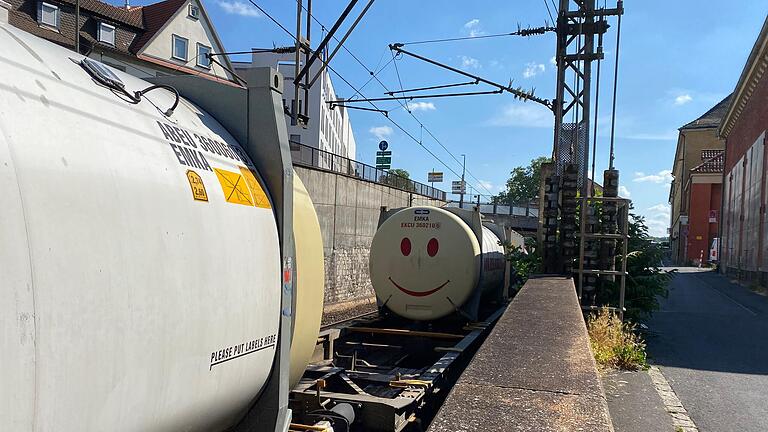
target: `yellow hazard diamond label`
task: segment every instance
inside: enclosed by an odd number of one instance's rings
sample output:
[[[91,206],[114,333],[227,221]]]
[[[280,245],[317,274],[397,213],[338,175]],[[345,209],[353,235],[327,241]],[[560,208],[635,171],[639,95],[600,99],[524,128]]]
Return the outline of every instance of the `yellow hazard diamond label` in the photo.
[[[271,205],[267,196],[257,179],[253,171],[248,168],[241,166],[239,166],[240,171],[245,179],[249,189],[250,189],[254,204],[257,207],[270,209]]]
[[[217,168],[213,168],[216,174],[222,188],[224,195],[226,201],[232,203],[253,206],[254,204],[248,187],[245,180],[241,174]]]

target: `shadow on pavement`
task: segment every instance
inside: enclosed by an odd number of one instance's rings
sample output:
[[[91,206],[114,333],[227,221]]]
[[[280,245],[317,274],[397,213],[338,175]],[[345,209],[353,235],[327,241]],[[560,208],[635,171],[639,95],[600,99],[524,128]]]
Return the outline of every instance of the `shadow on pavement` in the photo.
[[[648,351],[653,363],[662,366],[737,373],[768,375],[768,298],[755,293],[746,288],[731,282],[725,277],[712,271],[703,271],[693,268],[680,268],[670,285],[669,298],[660,300],[661,308],[647,322],[650,332],[647,336]]]

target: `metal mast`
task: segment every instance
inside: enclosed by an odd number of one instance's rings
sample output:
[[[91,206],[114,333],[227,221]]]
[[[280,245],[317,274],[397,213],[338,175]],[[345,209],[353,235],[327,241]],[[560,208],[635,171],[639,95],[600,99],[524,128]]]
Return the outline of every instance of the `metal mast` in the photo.
[[[592,62],[603,57],[602,50],[595,51],[595,36],[604,34],[609,27],[606,21],[598,18],[621,14],[623,9],[621,0],[614,9],[595,9],[596,0],[560,0],[557,27],[557,50],[556,54],[557,72],[556,100],[554,104],[555,124],[553,153],[556,175],[562,175],[569,164],[577,165],[578,171],[578,180],[582,196],[586,196],[588,191],[587,170],[589,158],[589,146],[592,76]]]

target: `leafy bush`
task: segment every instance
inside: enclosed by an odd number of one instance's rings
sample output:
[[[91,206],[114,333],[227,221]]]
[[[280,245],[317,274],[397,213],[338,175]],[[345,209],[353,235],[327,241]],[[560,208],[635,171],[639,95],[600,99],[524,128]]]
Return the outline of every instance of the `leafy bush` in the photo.
[[[540,271],[541,258],[535,247],[535,239],[526,239],[526,251],[512,247],[511,243],[507,242],[499,242],[499,245],[504,247],[506,260],[510,261],[512,274],[511,277],[511,284],[516,285],[518,290],[528,279],[533,274]]]
[[[587,325],[591,345],[597,364],[603,368],[615,368],[627,370],[635,370],[647,368],[646,346],[644,341],[637,335],[635,326],[627,323],[622,323],[617,314],[604,308],[588,316]]]
[[[667,286],[675,271],[666,271],[659,268],[662,259],[663,251],[659,245],[654,243],[649,235],[644,217],[630,213],[630,219],[628,229],[629,236],[627,262],[627,274],[625,289],[625,318],[634,321],[646,317],[659,308],[658,296],[667,297],[668,293]],[[603,305],[610,304],[617,305],[620,287],[618,278],[613,282],[605,282],[598,291],[597,304]],[[621,261],[619,258],[616,265],[617,270],[621,268]]]

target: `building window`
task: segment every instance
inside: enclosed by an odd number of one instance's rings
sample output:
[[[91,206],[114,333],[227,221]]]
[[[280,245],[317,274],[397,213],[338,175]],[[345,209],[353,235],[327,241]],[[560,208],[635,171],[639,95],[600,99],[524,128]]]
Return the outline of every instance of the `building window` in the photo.
[[[199,18],[200,12],[199,8],[195,5],[191,4],[189,5],[188,16],[191,18],[196,20]]]
[[[178,60],[187,61],[188,57],[188,41],[187,39],[174,34],[173,36],[172,57]]]
[[[59,27],[59,7],[49,3],[43,2],[38,3],[38,20],[40,24],[58,29]]]
[[[297,134],[291,134],[290,137],[289,141],[296,143],[301,143],[301,135]]]
[[[211,64],[211,60],[208,56],[211,52],[211,48],[207,46],[197,43],[197,66],[205,68],[210,70]]]
[[[115,36],[116,30],[115,26],[102,22],[98,22],[98,41],[109,45],[114,46],[115,44]]]

